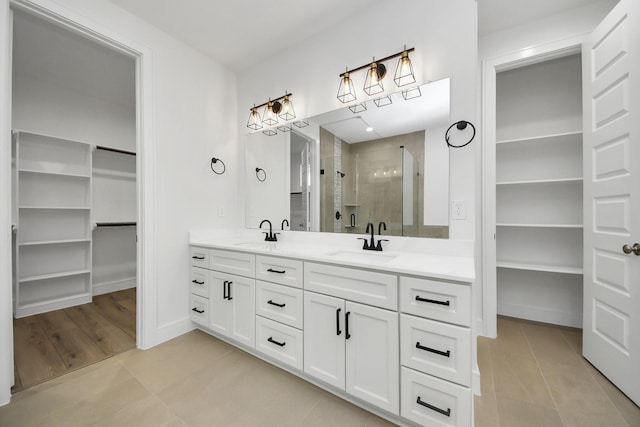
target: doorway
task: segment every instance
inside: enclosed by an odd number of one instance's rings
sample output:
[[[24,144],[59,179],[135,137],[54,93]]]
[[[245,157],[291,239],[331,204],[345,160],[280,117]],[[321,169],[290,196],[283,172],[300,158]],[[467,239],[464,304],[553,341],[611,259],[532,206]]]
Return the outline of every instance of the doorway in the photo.
[[[136,153],[139,142],[138,121],[137,58],[39,14],[17,8],[13,12],[11,125],[13,130],[12,147],[12,249],[14,336],[14,392],[136,346],[137,300],[139,246],[137,221],[140,203],[139,164]]]

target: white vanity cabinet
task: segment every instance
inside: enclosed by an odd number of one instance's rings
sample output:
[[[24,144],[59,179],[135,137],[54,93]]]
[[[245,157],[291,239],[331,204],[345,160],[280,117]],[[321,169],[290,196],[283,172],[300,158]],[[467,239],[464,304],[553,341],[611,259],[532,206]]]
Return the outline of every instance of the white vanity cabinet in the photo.
[[[392,275],[305,262],[304,328],[305,373],[343,390],[356,397],[396,415],[399,415],[399,387],[398,312],[380,308],[345,299],[341,296],[358,299],[356,290],[364,291],[359,297],[371,302],[371,295],[387,295],[397,293],[397,277]],[[305,289],[317,289],[333,295],[325,295]],[[341,283],[349,285],[332,291],[332,287]],[[387,300],[377,296],[373,301]],[[389,305],[388,300],[382,304]]]
[[[220,248],[191,246],[191,320],[205,331],[260,357],[402,426],[425,425],[468,427],[473,422],[472,378],[473,366],[472,295],[469,281],[431,279],[427,274],[408,274],[409,267],[394,270],[377,266],[366,267],[320,259],[316,256],[288,255],[274,256],[270,250],[252,252]]]

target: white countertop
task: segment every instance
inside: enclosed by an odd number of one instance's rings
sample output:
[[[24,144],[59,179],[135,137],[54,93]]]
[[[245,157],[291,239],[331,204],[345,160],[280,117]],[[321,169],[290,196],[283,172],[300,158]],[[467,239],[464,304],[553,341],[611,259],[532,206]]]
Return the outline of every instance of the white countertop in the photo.
[[[189,233],[189,243],[196,246],[231,250],[266,255],[294,258],[302,260],[373,269],[384,272],[415,275],[469,283],[475,280],[473,241],[413,238],[393,236],[381,236],[390,241],[381,243],[385,249],[381,252],[362,250],[362,241],[356,239],[366,235],[278,231],[278,242],[266,242],[260,231],[247,229],[239,230],[194,230]],[[380,236],[375,236],[376,242]]]

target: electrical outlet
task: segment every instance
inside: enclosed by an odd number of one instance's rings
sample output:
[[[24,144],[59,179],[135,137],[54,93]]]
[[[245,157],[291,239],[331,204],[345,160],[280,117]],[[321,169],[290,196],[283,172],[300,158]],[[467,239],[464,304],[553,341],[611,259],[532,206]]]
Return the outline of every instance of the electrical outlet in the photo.
[[[451,218],[454,219],[466,219],[466,205],[464,200],[452,200],[451,203]]]
[[[224,217],[224,208],[222,207],[218,207],[218,217]]]

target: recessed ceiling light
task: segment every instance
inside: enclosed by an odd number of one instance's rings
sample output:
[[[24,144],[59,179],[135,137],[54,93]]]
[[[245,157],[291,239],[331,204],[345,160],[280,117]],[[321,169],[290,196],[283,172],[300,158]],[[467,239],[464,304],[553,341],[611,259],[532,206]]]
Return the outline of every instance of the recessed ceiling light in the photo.
[[[373,128],[371,127],[367,127],[365,130],[368,132],[372,132],[373,130]]]

